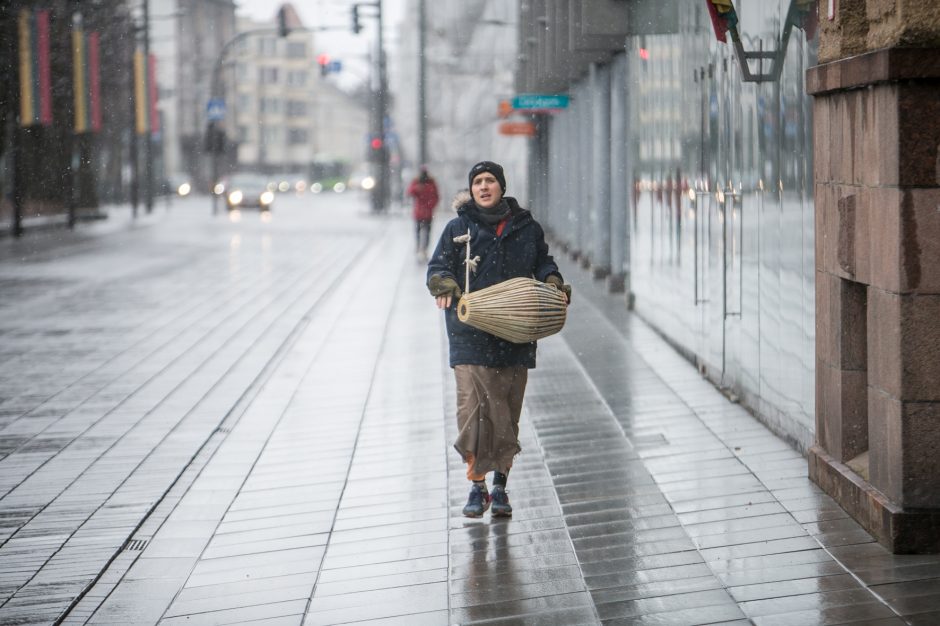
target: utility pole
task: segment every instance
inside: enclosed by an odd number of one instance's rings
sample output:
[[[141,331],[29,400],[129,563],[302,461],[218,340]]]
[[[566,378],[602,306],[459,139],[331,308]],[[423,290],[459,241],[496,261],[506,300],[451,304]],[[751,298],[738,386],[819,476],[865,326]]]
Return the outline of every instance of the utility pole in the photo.
[[[382,0],[376,0],[372,2],[357,2],[352,7],[352,31],[357,34],[360,29],[360,19],[359,7],[367,6],[376,8],[377,27],[376,48],[376,78],[372,81],[373,105],[371,109],[371,133],[369,159],[376,177],[376,185],[372,192],[372,210],[377,213],[387,211],[390,195],[389,149],[387,143],[386,123],[387,115],[387,90],[386,67],[383,38]]]
[[[147,214],[153,211],[153,148],[152,131],[155,121],[149,117],[155,112],[151,106],[150,99],[150,94],[155,87],[149,84],[151,80],[156,80],[156,75],[151,76],[150,41],[150,25],[149,0],[143,0],[143,36],[145,80],[148,87],[145,96],[149,122],[144,134],[145,148],[145,206]]]
[[[135,95],[127,100],[130,105],[129,125],[130,129],[129,152],[128,156],[131,175],[129,190],[130,200],[132,207],[132,215],[135,220],[138,216],[140,189],[139,146],[137,125],[136,70],[136,58],[139,36],[136,18],[132,16],[130,23],[132,27],[133,36],[127,49],[129,56],[124,60],[129,69],[127,73],[128,93]]]
[[[418,83],[418,103],[419,165],[428,165],[427,142],[426,86],[426,60],[425,56],[426,50],[427,12],[427,0],[419,0],[419,14]]]
[[[377,0],[377,34],[379,82],[377,96],[378,122],[378,130],[383,144],[379,152],[379,179],[376,210],[384,213],[388,208],[390,189],[389,157],[386,133],[387,103],[387,90],[386,63],[384,47],[382,0]]]
[[[79,136],[76,120],[70,120],[71,128],[67,136],[67,150],[69,162],[67,183],[66,181],[67,195],[66,207],[67,211],[67,224],[69,229],[74,229],[76,222],[77,205],[76,190],[78,186],[81,163],[80,155],[76,155],[76,149],[80,150],[79,143]],[[83,16],[76,0],[71,0],[68,6],[71,23],[71,32],[74,36],[76,30],[81,33],[84,29]],[[80,87],[76,84],[77,80],[72,82],[71,88],[73,92],[70,97],[74,103],[76,96],[74,92]],[[73,65],[82,62],[76,58],[76,52],[73,48],[71,58]],[[73,77],[77,69],[73,66]]]
[[[130,98],[129,101],[131,108],[130,123],[131,127],[129,153],[130,167],[131,171],[130,192],[130,197],[132,208],[132,214],[134,218],[138,218],[138,212],[140,188],[139,145],[135,119],[137,112],[136,103],[134,98]],[[132,69],[128,74],[130,83],[129,88],[131,93],[135,93],[135,75],[133,70],[136,51],[136,39],[130,47],[130,57],[128,60],[129,65]]]
[[[7,123],[11,129],[12,151],[12,205],[13,210],[12,219],[12,235],[17,238],[23,235],[22,217],[25,193],[24,149],[23,142],[25,130],[15,117],[11,114],[9,122],[5,121],[0,123]],[[15,110],[19,110],[19,92],[17,88],[14,92],[16,100],[14,100],[17,107]]]

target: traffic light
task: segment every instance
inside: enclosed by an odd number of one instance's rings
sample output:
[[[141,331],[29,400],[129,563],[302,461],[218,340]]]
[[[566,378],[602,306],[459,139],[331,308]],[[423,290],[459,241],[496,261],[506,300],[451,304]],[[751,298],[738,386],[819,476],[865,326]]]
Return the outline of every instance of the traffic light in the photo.
[[[284,7],[282,6],[278,11],[277,15],[278,33],[280,37],[286,37],[290,34],[290,30],[287,24],[287,15]]]
[[[317,61],[320,67],[321,76],[325,76],[329,73],[329,69],[330,57],[326,54],[321,54],[317,56]]]
[[[359,4],[355,4],[351,6],[352,18],[352,32],[355,34],[359,34],[362,28],[359,19]]]
[[[385,143],[380,135],[371,135],[369,142],[369,162],[381,163],[383,160],[383,155],[385,147]]]
[[[212,154],[221,154],[225,152],[225,147],[227,140],[225,131],[216,121],[210,121],[207,127],[205,138],[205,152]]]

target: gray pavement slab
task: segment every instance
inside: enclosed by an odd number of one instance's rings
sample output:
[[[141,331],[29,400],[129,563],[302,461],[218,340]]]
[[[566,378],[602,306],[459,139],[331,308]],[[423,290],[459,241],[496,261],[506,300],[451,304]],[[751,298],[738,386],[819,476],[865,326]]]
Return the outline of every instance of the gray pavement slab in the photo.
[[[559,259],[576,292],[565,331],[542,342],[522,413],[522,449],[510,477],[512,519],[462,518],[467,489],[463,466],[453,451],[455,398],[442,321],[423,287],[423,267],[411,258],[411,225],[406,213],[370,217],[361,197],[281,198],[269,222],[247,212],[238,222],[210,216],[198,199],[131,223],[118,214],[108,223],[20,240],[0,240],[0,537],[0,624],[471,624],[936,623],[940,556],[891,556],[806,478],[806,460],[713,386],[574,263]]]

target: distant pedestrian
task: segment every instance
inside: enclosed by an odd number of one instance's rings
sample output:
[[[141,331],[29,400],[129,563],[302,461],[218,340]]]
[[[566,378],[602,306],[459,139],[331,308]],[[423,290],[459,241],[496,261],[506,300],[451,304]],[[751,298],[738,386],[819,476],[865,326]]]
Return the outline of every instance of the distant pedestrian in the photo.
[[[439,192],[435,181],[429,174],[426,167],[422,166],[419,176],[412,181],[407,190],[407,195],[414,199],[413,215],[415,222],[416,248],[416,254],[421,262],[427,261],[427,250],[429,242],[430,229],[434,211],[439,201]]]
[[[506,491],[508,475],[515,456],[519,451],[519,421],[529,369],[535,367],[536,343],[512,343],[460,322],[456,310],[464,277],[465,243],[453,241],[469,232],[471,256],[480,258],[473,265],[470,280],[471,291],[479,290],[512,278],[526,277],[557,285],[570,301],[570,288],[564,281],[545,241],[543,229],[529,211],[520,207],[516,199],[504,196],[506,184],[503,168],[492,161],[481,161],[469,171],[470,195],[460,199],[456,217],[446,225],[428,264],[427,285],[439,308],[444,310],[449,343],[450,361],[456,378],[458,435],[454,446],[467,465],[467,477],[472,483],[463,515],[478,518],[492,505],[492,516],[512,516],[512,511]],[[492,492],[487,491],[486,474],[494,471]]]

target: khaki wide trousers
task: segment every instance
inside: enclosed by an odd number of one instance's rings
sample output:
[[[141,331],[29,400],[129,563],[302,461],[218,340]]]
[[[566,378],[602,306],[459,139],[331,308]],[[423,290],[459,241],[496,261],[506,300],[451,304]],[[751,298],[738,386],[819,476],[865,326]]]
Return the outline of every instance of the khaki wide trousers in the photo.
[[[518,439],[520,416],[527,379],[528,371],[524,366],[493,368],[475,365],[457,365],[454,369],[456,378],[458,435],[454,446],[468,465],[466,474],[470,480],[482,480],[488,471],[509,472],[514,457],[521,449]]]

